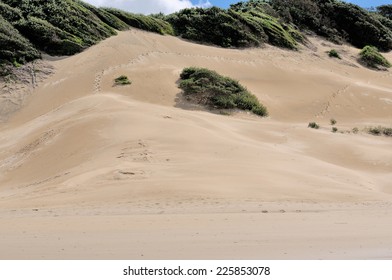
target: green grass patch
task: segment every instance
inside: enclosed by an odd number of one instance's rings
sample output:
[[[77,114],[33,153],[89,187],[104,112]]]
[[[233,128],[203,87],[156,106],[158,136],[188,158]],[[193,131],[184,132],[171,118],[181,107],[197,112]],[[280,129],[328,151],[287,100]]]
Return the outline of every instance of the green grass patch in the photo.
[[[252,94],[238,82],[228,77],[221,76],[217,72],[202,68],[191,67],[184,69],[180,76],[181,79],[179,87],[183,90],[183,93],[187,100],[194,103],[206,106],[213,109],[237,109],[249,111],[255,114],[263,117],[268,116],[268,110],[258,101],[257,97]]]
[[[366,46],[361,50],[360,55],[360,59],[365,65],[369,67],[374,68],[384,67],[389,68],[391,67],[391,63],[380,53],[376,47],[372,46]]]
[[[123,75],[119,76],[119,77],[115,79],[115,85],[130,85],[132,83],[127,76]]]

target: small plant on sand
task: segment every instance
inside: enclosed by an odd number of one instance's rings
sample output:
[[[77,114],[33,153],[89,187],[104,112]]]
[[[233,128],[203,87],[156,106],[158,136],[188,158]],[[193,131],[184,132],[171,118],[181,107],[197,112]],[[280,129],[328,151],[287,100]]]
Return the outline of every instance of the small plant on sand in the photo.
[[[128,78],[127,76],[123,75],[121,75],[121,76],[115,79],[115,84],[118,85],[127,85],[131,84],[131,82]]]
[[[341,59],[341,58],[338,52],[334,49],[330,50],[328,53],[329,57]]]
[[[338,128],[336,127],[332,127],[332,132],[334,133],[338,132]]]
[[[330,121],[331,126],[332,125],[334,125],[338,122],[336,120],[332,118]]]
[[[225,109],[237,109],[249,111],[260,116],[268,116],[267,109],[258,101],[257,97],[250,93],[247,89],[231,78],[222,76],[213,71],[203,68],[190,67],[184,69],[180,76],[181,80],[179,86],[183,91],[185,98],[190,102],[206,106],[212,109],[216,109],[220,110]]]
[[[359,129],[356,127],[355,126],[352,130],[352,131],[354,134],[358,134],[359,133]]]
[[[309,128],[315,129],[319,129],[321,127],[315,122],[310,122],[308,125]]]
[[[367,66],[372,68],[376,68],[376,69],[380,67],[390,68],[392,66],[390,62],[383,56],[381,54],[376,47],[370,46],[366,46],[361,50],[360,55],[360,60]]]

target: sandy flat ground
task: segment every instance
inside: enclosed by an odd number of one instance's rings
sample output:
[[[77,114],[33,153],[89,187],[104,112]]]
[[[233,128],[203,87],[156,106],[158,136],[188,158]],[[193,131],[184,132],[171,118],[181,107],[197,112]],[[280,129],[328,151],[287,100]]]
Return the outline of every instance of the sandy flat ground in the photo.
[[[375,71],[364,68],[356,60],[358,50],[348,46],[337,46],[316,38],[310,38],[311,48],[303,47],[299,53],[267,46],[259,49],[232,50],[194,44],[175,38],[134,30],[123,32],[73,57],[46,60],[55,72],[37,87],[21,109],[0,125],[0,259],[392,259],[392,139],[372,136],[363,131],[366,127],[378,125],[392,127],[392,74],[388,71]],[[193,109],[183,102],[177,83],[182,69],[189,66],[207,67],[238,80],[257,96],[269,110],[271,117],[261,118],[247,113],[235,112],[229,116]],[[124,74],[130,78],[132,86],[114,87],[114,78]],[[343,60],[329,58],[326,51],[336,48],[342,54]],[[337,120],[338,133],[331,133],[330,118]],[[312,120],[322,125],[318,131],[306,127]],[[356,126],[359,134],[349,133]]]

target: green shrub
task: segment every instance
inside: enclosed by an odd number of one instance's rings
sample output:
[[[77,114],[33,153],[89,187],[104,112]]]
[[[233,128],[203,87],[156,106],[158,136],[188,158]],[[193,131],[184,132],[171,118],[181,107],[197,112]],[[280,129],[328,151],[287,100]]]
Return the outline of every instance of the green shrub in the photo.
[[[358,134],[359,133],[359,129],[356,127],[355,126],[352,130],[352,131],[354,134]]]
[[[392,137],[392,128],[382,127],[383,126],[380,126],[376,127],[372,127],[368,128],[368,133],[374,135],[378,136],[382,135],[390,137]]]
[[[234,80],[220,75],[214,71],[203,68],[189,67],[191,68],[185,68],[180,75],[181,80],[179,87],[181,88],[186,99],[194,103],[203,105],[215,109],[237,109],[250,111],[260,116],[267,116],[268,114],[267,109],[259,102],[257,98],[253,95],[244,87]]]
[[[321,127],[315,122],[310,122],[308,125],[309,128],[315,129],[319,129]]]
[[[333,49],[328,52],[329,57],[331,57],[341,59],[340,55],[339,54],[335,49]]]
[[[338,122],[336,120],[332,118],[331,120],[330,118],[330,124],[333,125],[334,125]]]
[[[128,78],[127,76],[123,75],[121,75],[121,76],[115,79],[115,84],[118,85],[128,85],[132,83]]]
[[[370,46],[366,46],[361,50],[360,55],[360,59],[363,63],[369,67],[376,68],[380,66],[388,68],[392,66],[391,65],[390,63],[385,57],[381,55],[376,47]]]
[[[338,129],[337,127],[332,127],[332,132],[335,133],[339,130]]]

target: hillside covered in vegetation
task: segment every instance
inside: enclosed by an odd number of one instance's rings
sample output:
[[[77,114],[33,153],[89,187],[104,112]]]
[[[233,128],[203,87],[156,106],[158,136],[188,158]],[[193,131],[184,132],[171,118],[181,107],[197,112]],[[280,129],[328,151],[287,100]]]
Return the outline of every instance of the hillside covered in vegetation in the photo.
[[[166,21],[149,16],[135,15],[112,9],[97,8],[82,1],[75,0],[0,0],[0,63],[10,62],[16,64],[33,60],[40,57],[42,51],[52,55],[71,55],[80,52],[86,48],[104,39],[116,34],[116,30],[125,30],[132,26],[142,29],[163,34],[171,32],[171,27]]]
[[[162,14],[147,16],[134,14],[110,8],[97,8],[79,0],[0,0],[0,64],[9,63],[19,64],[39,58],[42,51],[52,55],[73,55],[104,39],[116,34],[116,30],[124,30],[133,27],[161,34],[174,35],[197,42],[237,48],[256,47],[266,43],[281,47],[296,50],[299,43],[304,43],[308,33],[317,34],[337,43],[348,42],[359,48],[371,45],[382,51],[392,50],[392,5],[379,6],[375,11],[368,11],[355,5],[335,0],[251,0],[234,4],[228,10],[215,7],[206,9],[196,8],[183,10],[167,16]]]

